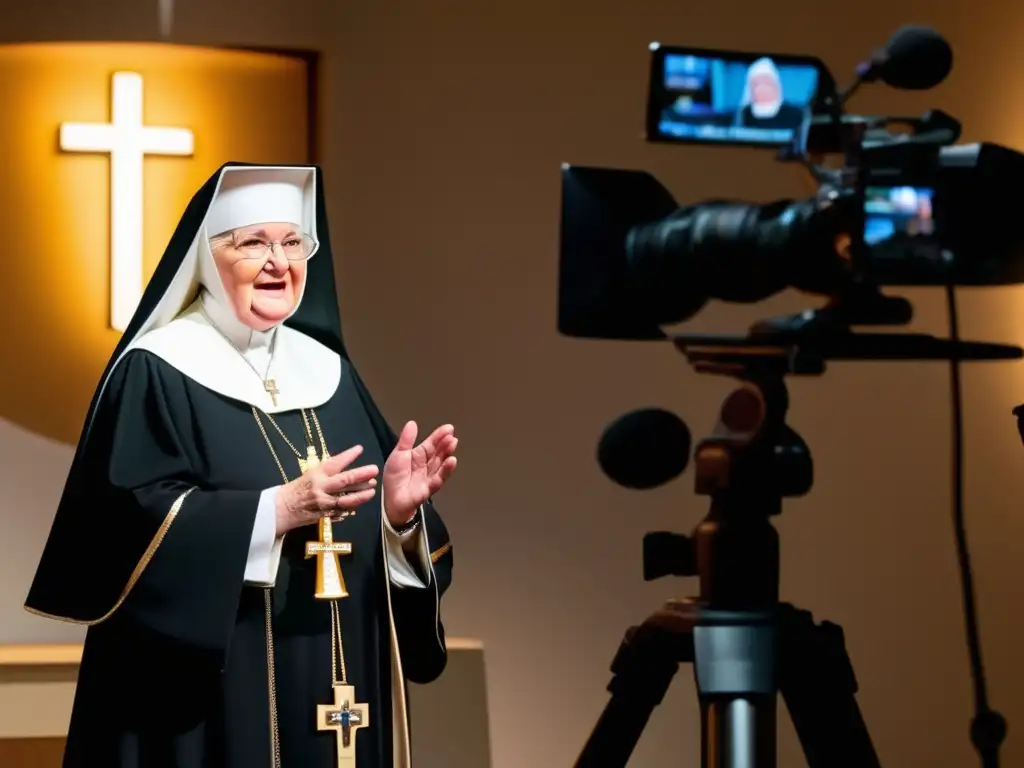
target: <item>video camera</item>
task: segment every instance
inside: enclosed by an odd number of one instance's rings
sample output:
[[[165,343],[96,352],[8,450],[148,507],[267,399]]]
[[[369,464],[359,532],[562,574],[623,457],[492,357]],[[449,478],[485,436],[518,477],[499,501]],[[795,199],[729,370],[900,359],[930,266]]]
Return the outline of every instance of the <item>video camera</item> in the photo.
[[[905,324],[912,316],[907,301],[881,295],[881,286],[988,286],[1024,283],[1024,228],[1015,225],[1019,212],[1017,181],[1024,176],[1024,155],[991,143],[956,145],[961,132],[959,121],[936,109],[918,118],[845,115],[844,105],[862,83],[881,81],[898,88],[926,89],[941,83],[953,66],[948,43],[930,29],[907,26],[894,35],[886,47],[858,68],[855,84],[841,93],[823,62],[812,57],[652,45],[646,120],[646,138],[652,142],[767,147],[778,151],[780,161],[803,165],[819,186],[812,198],[760,204],[717,200],[680,207],[668,190],[651,175],[641,171],[564,166],[558,328],[567,336],[612,339],[664,339],[660,326],[688,320],[711,298],[744,303],[760,301],[788,287],[829,298],[828,310],[762,323],[754,332],[802,333],[826,320],[830,326]],[[839,157],[839,168],[819,162]]]
[[[780,545],[771,519],[781,513],[783,499],[806,494],[814,483],[810,447],[786,421],[789,399],[785,376],[822,374],[828,360],[947,360],[951,366],[955,524],[976,707],[970,737],[986,768],[996,768],[1006,720],[987,705],[963,516],[960,360],[1020,360],[1024,351],[1016,346],[959,341],[954,287],[1024,283],[1024,228],[1019,227],[1017,180],[1024,177],[1024,155],[990,143],[959,145],[960,123],[937,109],[917,118],[850,116],[843,109],[860,85],[880,81],[901,89],[929,89],[944,80],[952,66],[952,50],[937,33],[906,26],[857,70],[853,84],[841,92],[821,60],[810,57],[652,45],[646,126],[649,142],[774,147],[781,161],[803,165],[818,185],[810,199],[767,203],[715,200],[682,207],[652,175],[639,171],[563,165],[558,329],[565,336],[606,339],[670,339],[698,372],[736,377],[741,383],[724,401],[713,429],[693,449],[696,494],[710,497],[709,512],[690,535],[652,531],[644,539],[644,578],[698,576],[700,596],[672,601],[627,631],[611,666],[610,698],[575,768],[608,768],[626,765],[652,711],[661,702],[680,663],[692,663],[701,707],[701,764],[703,768],[775,768],[776,694],[785,701],[810,768],[878,768],[880,763],[855,699],[857,684],[839,627],[779,601]],[[689,429],[677,416],[657,408],[621,417],[603,435],[597,457],[606,475],[624,487],[642,489],[664,484],[685,470],[691,446]],[[662,327],[691,318],[711,299],[754,303],[790,287],[827,298],[823,308],[759,322],[745,335],[667,333]],[[853,326],[904,325],[913,314],[907,299],[883,294],[884,286],[945,286],[951,337],[914,333],[853,331]]]

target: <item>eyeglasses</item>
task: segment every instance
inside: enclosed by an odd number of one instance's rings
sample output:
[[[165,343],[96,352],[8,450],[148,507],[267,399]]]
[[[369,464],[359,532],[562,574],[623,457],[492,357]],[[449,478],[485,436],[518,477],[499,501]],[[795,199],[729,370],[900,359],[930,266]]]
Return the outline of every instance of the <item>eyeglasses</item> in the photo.
[[[298,233],[278,241],[272,241],[256,235],[247,235],[232,242],[233,250],[244,259],[263,260],[270,258],[274,251],[275,246],[280,248],[285,257],[290,261],[302,261],[308,259],[316,250],[318,243],[311,237],[303,233]]]

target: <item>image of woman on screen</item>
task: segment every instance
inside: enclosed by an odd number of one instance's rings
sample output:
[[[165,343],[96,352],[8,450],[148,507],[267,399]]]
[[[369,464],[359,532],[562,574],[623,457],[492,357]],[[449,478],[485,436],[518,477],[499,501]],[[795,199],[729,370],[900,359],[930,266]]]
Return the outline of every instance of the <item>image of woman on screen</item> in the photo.
[[[804,108],[786,102],[783,90],[782,79],[777,68],[770,58],[765,57],[757,60],[748,68],[746,79],[746,83],[737,118],[738,125],[747,128],[782,129],[795,129],[799,127],[804,117]]]

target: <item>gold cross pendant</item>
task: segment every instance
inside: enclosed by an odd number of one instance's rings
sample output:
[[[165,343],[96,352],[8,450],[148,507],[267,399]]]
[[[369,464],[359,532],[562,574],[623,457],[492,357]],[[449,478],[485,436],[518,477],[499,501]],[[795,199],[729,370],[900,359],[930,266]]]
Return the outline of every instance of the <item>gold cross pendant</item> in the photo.
[[[277,396],[280,392],[276,385],[276,381],[273,379],[268,379],[263,382],[265,390],[270,396],[275,407],[278,405]]]
[[[307,455],[305,459],[301,458],[298,458],[298,463],[300,468],[300,472],[303,474],[308,470],[317,467],[322,463],[320,457],[317,455],[316,450],[313,446],[307,446]]]
[[[360,728],[369,727],[369,706],[365,703],[356,703],[354,686],[334,684],[334,703],[326,705],[317,705],[317,728],[321,731],[335,731],[337,743],[337,768],[356,768],[356,733]]]
[[[349,595],[344,580],[338,556],[352,554],[352,544],[347,542],[333,542],[332,519],[324,516],[319,523],[319,540],[306,543],[306,558],[317,557],[315,598],[329,600],[344,598]]]

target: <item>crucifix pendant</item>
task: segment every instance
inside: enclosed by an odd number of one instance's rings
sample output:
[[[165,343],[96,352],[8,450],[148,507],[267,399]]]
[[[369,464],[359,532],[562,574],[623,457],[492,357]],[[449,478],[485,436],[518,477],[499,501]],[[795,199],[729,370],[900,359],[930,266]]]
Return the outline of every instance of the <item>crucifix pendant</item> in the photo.
[[[319,731],[332,731],[336,732],[337,750],[337,768],[356,768],[356,733],[360,728],[369,727],[369,706],[365,703],[357,703],[354,686],[334,683],[334,704],[317,705],[317,727]]]
[[[266,379],[263,383],[265,391],[269,394],[275,407],[278,405],[277,396],[280,392],[276,385],[276,381],[273,379]]]
[[[305,459],[299,458],[298,463],[300,468],[300,472],[304,474],[308,470],[317,467],[322,463],[321,458],[317,455],[316,450],[313,446],[307,446],[307,455]]]
[[[352,554],[352,544],[347,542],[333,542],[333,521],[328,517],[323,517],[319,522],[319,540],[306,542],[305,554],[306,558],[317,557],[314,598],[330,600],[344,598],[349,596],[340,565],[339,556]]]

